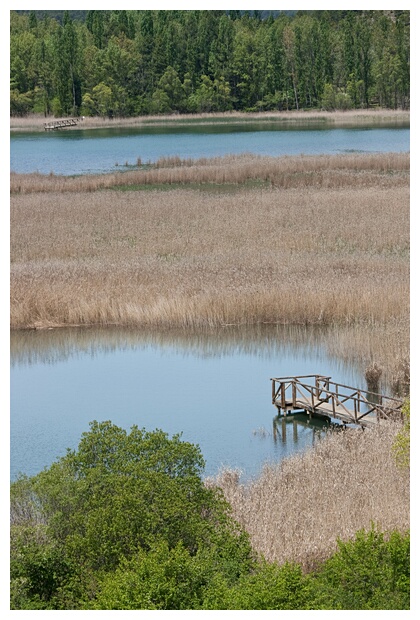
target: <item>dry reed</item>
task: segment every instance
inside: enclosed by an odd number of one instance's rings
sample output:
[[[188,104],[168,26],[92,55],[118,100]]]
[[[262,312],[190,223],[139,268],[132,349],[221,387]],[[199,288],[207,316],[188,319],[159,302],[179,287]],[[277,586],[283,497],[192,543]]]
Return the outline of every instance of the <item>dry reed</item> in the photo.
[[[379,391],[379,386],[381,375],[382,377],[383,369],[376,363],[378,362],[373,362],[366,368],[365,373],[365,378],[368,386],[368,390],[378,393]]]
[[[343,432],[330,434],[309,451],[286,459],[278,464],[266,466],[258,478],[245,484],[240,484],[240,472],[225,470],[214,478],[207,480],[207,484],[221,487],[233,510],[233,516],[243,525],[250,535],[253,547],[268,560],[277,562],[296,561],[307,571],[313,569],[335,551],[337,537],[348,541],[360,528],[370,529],[372,521],[384,531],[396,529],[403,531],[409,528],[409,471],[398,469],[391,453],[392,445],[400,425],[396,423],[385,423],[366,431],[348,429]]]
[[[90,192],[124,186],[175,185],[202,184],[242,184],[254,180],[264,181],[274,187],[283,189],[298,188],[322,188],[391,187],[408,185],[410,161],[408,153],[383,153],[385,154],[349,155],[330,155],[274,157],[261,157],[253,155],[234,155],[209,159],[185,160],[176,157],[159,159],[150,169],[139,169],[102,175],[91,175],[72,177],[34,173],[26,174],[11,173],[10,180],[11,193],[64,192]]]

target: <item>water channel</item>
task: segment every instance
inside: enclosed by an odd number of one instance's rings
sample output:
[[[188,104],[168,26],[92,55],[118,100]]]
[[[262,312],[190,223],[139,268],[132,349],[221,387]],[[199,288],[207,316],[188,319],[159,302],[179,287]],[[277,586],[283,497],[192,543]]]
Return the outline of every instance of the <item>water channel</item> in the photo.
[[[170,434],[182,432],[185,440],[199,444],[206,462],[206,475],[213,475],[223,466],[242,469],[244,479],[257,475],[266,462],[276,461],[312,445],[323,434],[319,424],[309,424],[305,418],[284,422],[276,421],[276,411],[271,403],[271,377],[313,374],[329,375],[337,382],[364,388],[363,369],[342,363],[327,350],[325,331],[306,328],[262,327],[253,329],[226,329],[198,334],[181,334],[109,329],[27,331],[11,333],[10,440],[10,478],[15,479],[19,472],[32,475],[49,465],[69,448],[75,448],[91,420],[108,420],[127,429],[134,425],[151,430],[159,428]],[[65,174],[102,173],[135,165],[138,157],[144,162],[171,155],[185,157],[217,156],[229,153],[250,152],[265,155],[279,155],[358,152],[388,152],[409,151],[409,127],[327,129],[314,126],[285,129],[278,126],[247,124],[192,127],[150,127],[139,130],[125,129],[22,134],[11,134],[11,171]]]
[[[211,157],[249,152],[260,155],[274,156],[307,154],[312,155],[326,153],[330,154],[388,152],[409,152],[409,130],[408,126],[370,127],[352,127],[341,129],[333,129],[314,124],[292,128],[286,128],[280,124],[249,124],[158,127],[144,127],[140,129],[101,129],[89,130],[75,129],[41,133],[11,133],[10,166],[14,172],[71,175],[101,173],[127,170],[136,165],[139,157],[144,165],[164,156],[179,156],[183,158]]]

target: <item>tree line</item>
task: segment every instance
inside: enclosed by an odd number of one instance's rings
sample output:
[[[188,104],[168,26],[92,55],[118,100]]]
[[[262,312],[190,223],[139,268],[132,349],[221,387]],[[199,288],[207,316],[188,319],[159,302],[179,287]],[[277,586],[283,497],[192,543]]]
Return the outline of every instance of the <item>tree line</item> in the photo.
[[[120,117],[155,114],[219,112],[234,110],[251,112],[276,110],[369,108],[374,106],[408,109],[410,102],[410,11],[299,11],[294,14],[283,12],[263,18],[262,12],[179,10],[134,11],[130,10],[101,11],[88,10],[84,20],[73,19],[67,10],[61,20],[33,11],[27,14],[10,11],[10,113],[17,116],[33,113],[59,116],[74,115]]]

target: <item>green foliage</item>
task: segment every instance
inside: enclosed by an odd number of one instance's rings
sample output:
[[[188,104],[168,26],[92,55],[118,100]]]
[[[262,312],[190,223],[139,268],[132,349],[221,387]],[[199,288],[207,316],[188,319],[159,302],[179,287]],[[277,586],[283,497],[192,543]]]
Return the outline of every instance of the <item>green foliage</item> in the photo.
[[[355,539],[348,542],[338,541],[338,551],[330,558],[313,578],[310,583],[309,596],[312,608],[317,609],[366,610],[373,609],[409,609],[410,605],[409,587],[410,579],[410,543],[409,534],[403,535],[398,532],[393,532],[388,539],[372,526],[370,531],[361,530],[356,535]]]
[[[193,556],[181,543],[170,549],[166,541],[157,541],[147,553],[141,549],[130,561],[123,561],[114,573],[106,575],[99,587],[99,593],[93,605],[93,609],[158,609],[165,610],[198,609],[207,609],[208,592],[214,582],[222,578],[224,584],[231,584],[241,570],[246,571],[250,569],[246,556],[240,563],[235,557],[235,552],[229,559],[227,554],[223,549],[223,540],[209,548],[201,546]],[[230,567],[226,565],[229,560]]]
[[[47,592],[41,589],[43,574],[56,573],[55,552],[73,570],[72,577],[76,582],[94,580],[101,574],[115,571],[122,561],[135,557],[142,551],[148,553],[155,548],[157,539],[167,546],[168,552],[175,548],[181,548],[191,556],[209,553],[213,563],[228,578],[237,576],[251,561],[251,551],[248,538],[230,517],[228,505],[217,490],[206,488],[201,478],[204,462],[198,447],[182,441],[178,434],[171,439],[162,431],[148,432],[133,426],[130,433],[108,422],[92,422],[90,431],[83,434],[77,451],[70,451],[49,468],[32,478],[12,485],[13,496],[17,523],[25,522],[23,506],[35,502],[38,510],[26,511],[28,524],[33,528],[34,514],[41,514],[54,554],[45,554],[45,540],[31,551],[31,562],[24,560],[23,545],[15,543],[16,578],[26,578],[28,596],[39,596],[42,600],[59,599],[61,582],[52,581]],[[87,589],[74,595],[85,600],[90,596]],[[34,571],[41,577],[36,581]]]
[[[230,508],[218,489],[209,487],[202,480],[204,460],[198,447],[182,440],[180,434],[170,438],[163,431],[148,432],[135,426],[128,432],[110,422],[94,422],[82,437],[77,450],[70,450],[48,469],[31,478],[22,477],[11,485],[11,609],[149,609],[156,610],[201,609],[289,610],[306,609],[408,609],[410,576],[409,535],[393,532],[386,536],[372,526],[369,532],[361,530],[351,542],[338,541],[338,551],[314,573],[305,576],[298,565],[286,563],[282,566],[256,558],[252,552],[248,536],[232,518]]]
[[[410,465],[410,401],[408,397],[405,402],[402,409],[402,413],[404,417],[404,423],[402,428],[397,435],[393,447],[393,449],[397,464],[403,468],[408,468]]]
[[[47,527],[40,525],[33,525],[29,526],[15,526],[11,528],[11,609],[33,609],[48,608],[49,601],[65,580],[70,571],[70,566],[58,543],[50,538]]]
[[[100,11],[87,11],[85,21],[74,12],[11,11],[10,61],[11,85],[11,114],[21,115],[40,110],[45,113],[74,114],[78,113],[123,116],[138,114],[202,111],[292,109],[312,108],[337,109],[375,105],[408,108],[410,99],[410,28],[409,11],[318,11],[274,12],[265,19],[246,11],[130,10]],[[104,86],[112,92],[103,101]]]
[[[215,579],[208,589],[204,603],[204,609],[249,610],[297,610],[305,608],[306,598],[306,586],[307,580],[299,566],[286,563],[280,567],[274,563],[270,564],[262,560],[255,570],[241,576],[237,582],[231,586],[222,579]]]

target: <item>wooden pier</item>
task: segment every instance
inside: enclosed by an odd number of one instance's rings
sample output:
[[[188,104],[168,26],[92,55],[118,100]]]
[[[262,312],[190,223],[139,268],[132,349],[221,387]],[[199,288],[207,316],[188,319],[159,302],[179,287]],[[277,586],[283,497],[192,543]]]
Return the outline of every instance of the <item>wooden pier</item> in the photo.
[[[402,418],[403,400],[374,393],[333,382],[330,377],[319,375],[307,375],[303,376],[272,378],[272,403],[276,406],[279,415],[286,415],[298,412],[304,412],[312,416],[319,416],[339,421],[345,424],[354,424],[362,426],[368,426],[377,423],[381,420],[393,420]]]
[[[45,131],[62,129],[64,128],[76,126],[78,124],[79,120],[78,118],[68,118],[66,119],[59,120],[48,122],[49,123],[44,123],[44,127]]]

